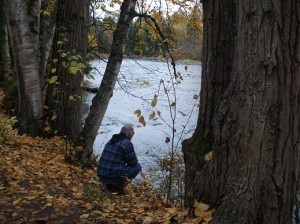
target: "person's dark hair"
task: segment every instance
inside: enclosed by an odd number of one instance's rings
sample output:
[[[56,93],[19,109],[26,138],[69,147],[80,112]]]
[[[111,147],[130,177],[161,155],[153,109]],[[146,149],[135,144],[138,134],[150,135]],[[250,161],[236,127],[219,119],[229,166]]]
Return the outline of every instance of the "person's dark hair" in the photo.
[[[130,124],[125,124],[121,129],[120,133],[122,133],[126,135],[126,136],[130,136],[128,135],[130,134],[134,135],[134,130],[132,125]]]

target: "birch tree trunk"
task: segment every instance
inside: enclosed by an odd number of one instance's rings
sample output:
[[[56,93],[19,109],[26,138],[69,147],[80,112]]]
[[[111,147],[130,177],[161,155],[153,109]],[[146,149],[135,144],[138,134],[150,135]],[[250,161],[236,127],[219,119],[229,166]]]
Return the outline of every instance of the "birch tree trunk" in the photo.
[[[42,95],[38,70],[37,51],[39,32],[41,1],[37,0],[33,1],[25,0],[5,0],[8,17],[10,40],[14,58],[14,67],[18,82],[19,90],[19,109],[18,113],[19,129],[19,133],[27,133],[31,135],[36,135],[41,134],[43,127],[43,121],[44,115],[43,108]]]
[[[186,185],[185,206],[192,207],[195,199],[211,204],[216,210],[211,223],[239,223],[273,223],[291,223],[293,204],[295,197],[299,172],[300,132],[300,35],[300,2],[296,0],[261,0],[257,1],[205,0],[203,4],[204,8],[204,41],[201,96],[201,104],[197,128],[192,138],[183,142],[183,148],[186,167],[186,174],[185,181]],[[212,160],[204,161],[204,155],[213,150]]]
[[[123,58],[124,51],[126,42],[128,37],[129,28],[135,15],[129,15],[130,12],[135,12],[135,8],[136,0],[124,0],[121,7],[121,11],[119,19],[117,25],[116,29],[113,35],[113,40],[110,54],[107,65],[101,84],[97,93],[93,99],[90,111],[85,121],[85,124],[81,133],[81,139],[85,153],[88,159],[92,155],[93,151],[93,144],[98,132],[100,125],[102,121],[114,89],[120,69]]]

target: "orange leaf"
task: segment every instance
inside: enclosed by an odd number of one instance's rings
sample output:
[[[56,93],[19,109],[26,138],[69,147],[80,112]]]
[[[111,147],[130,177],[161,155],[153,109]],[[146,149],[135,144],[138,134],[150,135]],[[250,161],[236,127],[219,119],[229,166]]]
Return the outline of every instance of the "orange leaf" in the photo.
[[[213,155],[213,151],[211,151],[205,155],[204,160],[207,162],[211,160]]]
[[[145,120],[143,116],[140,116],[139,119],[139,123],[143,124],[143,126],[146,126],[146,124]]]
[[[193,97],[193,99],[198,99],[199,97],[199,96],[195,94]]]
[[[149,119],[150,120],[154,119],[155,115],[156,115],[154,111],[150,114]]]
[[[136,116],[139,117],[140,117],[141,113],[141,111],[142,110],[139,109],[135,110],[134,114],[138,115]]]
[[[156,106],[157,102],[157,97],[159,97],[155,94],[153,99],[151,103],[151,106],[154,107]]]

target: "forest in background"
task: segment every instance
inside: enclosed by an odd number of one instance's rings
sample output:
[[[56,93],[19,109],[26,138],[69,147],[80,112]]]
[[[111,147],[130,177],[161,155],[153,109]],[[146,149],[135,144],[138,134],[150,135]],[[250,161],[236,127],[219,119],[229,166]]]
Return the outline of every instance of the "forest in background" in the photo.
[[[169,14],[161,13],[155,9],[151,11],[151,16],[155,19],[164,35],[172,50],[172,53],[175,59],[179,60],[180,59],[201,60],[202,36],[203,35],[201,4],[193,4],[192,1],[190,5]],[[128,41],[126,44],[125,54],[129,55],[153,57],[158,57],[163,58],[164,51],[162,42],[160,37],[151,23],[147,20],[143,18],[135,18],[129,30]],[[94,18],[94,23],[97,25],[92,27],[89,36],[89,40],[93,49],[97,49],[97,52],[107,54],[110,52],[110,47],[112,43],[113,33],[115,29],[118,18],[106,13],[104,18],[98,17]]]

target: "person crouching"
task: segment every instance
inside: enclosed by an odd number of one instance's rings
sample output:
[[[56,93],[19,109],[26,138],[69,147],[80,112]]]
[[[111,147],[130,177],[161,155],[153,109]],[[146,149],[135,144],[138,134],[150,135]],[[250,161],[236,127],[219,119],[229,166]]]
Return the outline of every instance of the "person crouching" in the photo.
[[[139,163],[131,140],[134,134],[134,130],[131,124],[125,124],[121,129],[120,134],[114,134],[111,139],[107,142],[98,162],[97,167],[97,172],[101,183],[105,184],[107,190],[120,194],[124,194],[124,189],[127,183],[127,179],[134,179],[139,173],[142,169]]]

